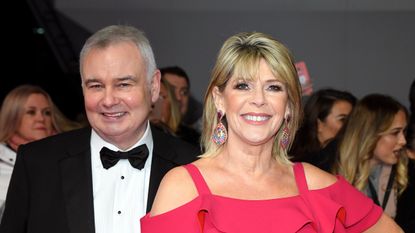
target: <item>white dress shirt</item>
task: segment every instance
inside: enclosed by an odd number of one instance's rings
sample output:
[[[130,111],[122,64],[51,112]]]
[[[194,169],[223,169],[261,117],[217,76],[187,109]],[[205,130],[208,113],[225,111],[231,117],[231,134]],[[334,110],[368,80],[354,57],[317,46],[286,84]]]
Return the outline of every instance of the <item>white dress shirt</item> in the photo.
[[[0,143],[0,209],[2,209],[4,203],[6,198],[7,192],[13,169],[16,159],[16,153],[3,143]]]
[[[153,142],[149,122],[147,128],[142,138],[134,145],[126,151],[143,144],[147,145],[149,151],[149,155],[143,169],[139,170],[131,166],[127,159],[119,160],[117,164],[108,169],[103,168],[100,158],[100,151],[103,146],[115,151],[121,151],[117,147],[105,141],[93,130],[91,136],[92,175],[93,181],[94,216],[95,220],[95,233],[140,233],[140,218],[145,215],[148,195],[150,173],[153,149]]]

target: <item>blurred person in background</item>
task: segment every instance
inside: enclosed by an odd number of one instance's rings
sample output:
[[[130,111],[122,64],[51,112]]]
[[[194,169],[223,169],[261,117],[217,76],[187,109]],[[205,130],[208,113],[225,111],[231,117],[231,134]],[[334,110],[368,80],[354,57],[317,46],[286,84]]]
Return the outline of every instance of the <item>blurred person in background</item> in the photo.
[[[182,139],[198,147],[200,143],[200,134],[197,128],[198,127],[193,125],[196,121],[196,125],[199,120],[200,120],[200,116],[197,116],[196,119],[189,120],[190,115],[197,115],[197,110],[193,108],[189,109],[190,105],[189,104],[192,99],[190,95],[190,82],[189,78],[187,74],[181,67],[176,66],[166,67],[160,69],[162,79],[165,79],[174,89],[175,97],[179,103],[179,107],[181,115],[180,123],[177,130],[175,134]]]
[[[154,103],[150,117],[151,122],[156,126],[169,133],[175,135],[179,127],[181,119],[181,115],[180,111],[179,104],[175,96],[174,89],[164,78],[161,78],[160,83],[160,90],[159,99]]]
[[[302,124],[296,136],[292,147],[289,153],[293,156],[292,160],[297,161],[308,162],[326,171],[330,171],[335,161],[335,142],[330,144],[339,132],[356,103],[356,98],[350,92],[333,89],[321,89],[311,95],[308,99],[304,109],[304,116]]]
[[[190,83],[189,78],[186,72],[181,68],[177,66],[173,66],[171,67],[165,67],[160,69],[161,74],[163,78],[164,79],[171,85],[174,87],[174,91],[176,98],[180,104],[179,106],[181,115],[183,116],[187,113],[190,93]]]
[[[16,159],[16,153],[20,145],[37,140],[65,131],[80,127],[80,125],[67,119],[54,104],[48,93],[40,87],[32,85],[22,85],[15,88],[8,93],[3,102],[0,112],[0,201],[0,205],[3,206],[8,188],[11,176]]]
[[[372,94],[366,96],[359,101],[350,115],[348,120],[344,127],[344,133],[339,141],[339,159],[335,170],[342,175],[352,184],[372,199],[378,205],[382,207],[386,214],[393,218],[396,216],[396,212],[398,196],[404,191],[408,183],[407,172],[407,158],[403,152],[406,143],[405,134],[408,116],[406,108],[396,100],[389,96],[378,94]]]

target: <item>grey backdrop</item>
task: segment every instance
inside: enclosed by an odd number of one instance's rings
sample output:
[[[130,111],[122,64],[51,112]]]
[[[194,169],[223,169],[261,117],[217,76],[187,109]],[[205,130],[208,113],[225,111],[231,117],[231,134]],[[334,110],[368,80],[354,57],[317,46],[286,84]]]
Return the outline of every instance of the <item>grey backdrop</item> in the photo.
[[[159,66],[179,65],[185,69],[191,78],[192,85],[191,92],[198,100],[202,100],[217,53],[221,45],[227,37],[241,31],[258,31],[271,34],[289,47],[293,52],[297,61],[305,61],[312,79],[314,90],[325,87],[331,87],[350,91],[358,97],[375,92],[392,95],[408,106],[408,97],[409,85],[415,78],[415,1],[411,0],[394,1],[384,0],[355,0],[351,1],[331,0],[295,0],[264,1],[234,0],[212,1],[190,0],[173,1],[165,0],[160,1],[152,0],[139,1],[135,0],[59,0],[55,2],[59,11],[92,31],[111,24],[130,24],[144,30],[151,41]]]

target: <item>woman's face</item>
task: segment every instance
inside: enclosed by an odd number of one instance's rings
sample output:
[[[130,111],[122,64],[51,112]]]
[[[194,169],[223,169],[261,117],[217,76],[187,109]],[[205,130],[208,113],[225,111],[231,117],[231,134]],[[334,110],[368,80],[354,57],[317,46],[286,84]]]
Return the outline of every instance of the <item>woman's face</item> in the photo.
[[[19,128],[18,129],[17,134],[24,139],[28,141],[32,141],[41,139],[46,137],[52,135],[53,131],[52,121],[51,116],[51,107],[48,102],[45,96],[41,94],[31,94],[24,105],[24,111]]]
[[[405,146],[406,142],[404,131],[407,125],[407,121],[405,113],[403,111],[399,111],[395,116],[392,124],[389,129],[382,133],[376,145],[375,149],[373,153],[373,158],[374,162],[381,162],[390,165],[396,164],[403,148]]]
[[[288,98],[286,86],[274,76],[265,60],[261,60],[259,64],[259,68],[257,76],[252,80],[245,80],[241,77],[232,76],[228,81],[223,92],[219,92],[217,87],[214,91],[214,96],[216,108],[224,112],[228,123],[228,141],[237,140],[250,145],[260,145],[266,143],[273,143],[273,140],[284,119],[284,117],[288,115],[289,111],[287,102]]]
[[[339,100],[334,102],[330,112],[324,120],[325,121],[317,120],[318,128],[318,139],[322,148],[326,146],[328,142],[334,138],[337,134],[343,125],[348,116],[352,110],[353,107],[351,103],[343,100]]]

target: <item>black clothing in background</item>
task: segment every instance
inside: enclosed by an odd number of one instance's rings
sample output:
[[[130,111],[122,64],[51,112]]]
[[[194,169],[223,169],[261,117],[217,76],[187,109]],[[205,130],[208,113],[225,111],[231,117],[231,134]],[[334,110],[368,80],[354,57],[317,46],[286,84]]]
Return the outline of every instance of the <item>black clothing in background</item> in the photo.
[[[397,210],[397,214],[395,220],[405,232],[411,233],[415,233],[415,161],[410,159],[408,165],[408,184],[407,188],[398,199]]]
[[[338,141],[339,140],[335,139],[328,143],[326,147],[320,150],[313,153],[311,153],[306,156],[295,158],[295,157],[291,160],[294,162],[306,162],[311,164],[327,172],[331,173],[334,166],[337,160],[337,147]]]
[[[193,128],[189,126],[182,124],[180,124],[176,133],[177,136],[181,139],[199,148],[200,148],[200,134]]]

